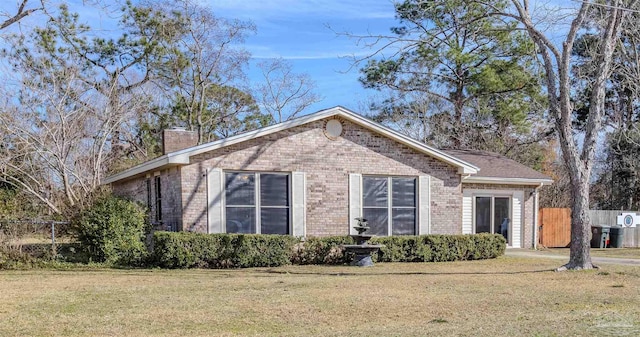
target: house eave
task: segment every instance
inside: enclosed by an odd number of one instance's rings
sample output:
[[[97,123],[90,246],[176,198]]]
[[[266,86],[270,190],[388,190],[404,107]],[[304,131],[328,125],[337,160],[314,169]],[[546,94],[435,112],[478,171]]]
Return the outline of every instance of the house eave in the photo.
[[[108,177],[101,182],[102,185],[106,185],[118,181],[134,177],[147,172],[152,171],[160,170],[180,165],[184,165],[189,163],[189,156],[183,154],[171,153],[149,161]]]
[[[492,177],[486,177],[470,176],[463,179],[462,182],[463,184],[468,183],[486,184],[509,185],[531,185],[533,186],[550,185],[554,182],[552,179],[525,178],[514,178]]]

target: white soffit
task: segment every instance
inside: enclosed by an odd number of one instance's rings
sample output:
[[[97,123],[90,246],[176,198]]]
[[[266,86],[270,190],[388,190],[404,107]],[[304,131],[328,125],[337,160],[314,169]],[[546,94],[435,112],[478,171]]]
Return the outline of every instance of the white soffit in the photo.
[[[494,184],[515,185],[537,185],[535,186],[544,185],[551,185],[554,181],[550,179],[543,179],[521,178],[513,178],[491,177],[486,177],[470,176],[462,179],[462,183]]]

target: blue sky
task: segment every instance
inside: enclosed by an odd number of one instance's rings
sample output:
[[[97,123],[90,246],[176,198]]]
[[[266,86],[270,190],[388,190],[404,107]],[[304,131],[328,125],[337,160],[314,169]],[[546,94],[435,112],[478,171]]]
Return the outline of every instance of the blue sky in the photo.
[[[263,79],[256,64],[264,59],[280,57],[293,62],[295,72],[308,74],[316,83],[316,92],[324,99],[307,109],[306,113],[339,105],[361,112],[378,92],[364,89],[358,81],[360,67],[351,67],[351,56],[363,56],[372,52],[345,36],[339,36],[336,32],[350,32],[356,34],[389,34],[389,28],[399,24],[394,17],[393,0],[192,0],[211,8],[215,15],[219,17],[252,21],[257,26],[257,33],[249,37],[244,46],[254,56],[248,71],[250,85],[254,86]],[[96,34],[108,36],[114,28],[114,18],[107,14],[109,10],[101,11],[95,7],[82,4],[96,2],[107,5],[108,9],[115,10],[119,9],[118,0],[48,0],[51,8],[62,2],[67,3],[72,11],[78,12],[82,21],[96,28]],[[549,7],[564,15],[563,9],[575,7],[577,2],[565,0],[532,0],[534,16],[538,11],[534,8],[541,6],[543,14],[549,16]],[[45,17],[40,14],[22,21],[2,34],[13,30],[41,24]],[[4,12],[13,13],[16,9],[16,1],[0,1],[0,17]],[[562,36],[566,27],[555,27],[559,35]]]
[[[250,20],[257,26],[257,34],[249,38],[245,46],[255,57],[249,75],[252,80],[260,81],[260,73],[254,64],[265,58],[281,57],[291,61],[296,72],[308,73],[317,84],[317,93],[325,99],[310,107],[307,112],[311,112],[333,106],[340,105],[358,111],[370,95],[375,95],[374,91],[363,89],[357,79],[359,75],[357,68],[350,69],[351,62],[349,56],[367,54],[368,50],[358,47],[354,41],[342,36],[338,36],[335,32],[350,32],[358,34],[371,33],[388,33],[390,27],[395,25],[393,2],[388,0],[361,0],[349,1],[331,0],[327,1],[313,0],[302,1],[290,0],[246,0],[242,1],[226,0],[203,1],[220,17]]]
[[[316,92],[324,99],[308,108],[305,113],[339,105],[358,111],[365,106],[369,96],[376,95],[375,91],[363,89],[358,80],[358,68],[351,68],[350,56],[365,55],[369,51],[356,45],[356,42],[344,36],[338,36],[335,32],[350,32],[358,34],[371,33],[389,33],[389,28],[397,24],[394,18],[393,0],[195,0],[212,9],[215,15],[219,17],[252,21],[257,26],[257,33],[248,38],[244,46],[254,56],[247,74],[252,85],[260,81],[262,77],[256,64],[264,59],[281,57],[292,62],[296,73],[308,73],[316,83]],[[80,20],[96,28],[96,34],[108,36],[114,25],[113,18],[92,6],[83,5],[83,0],[65,1],[72,11],[80,13]],[[27,29],[41,24],[45,16],[37,15],[25,20],[3,33],[8,33],[15,29]],[[14,1],[1,1],[0,6],[0,14],[15,12],[16,6]],[[55,6],[61,1],[52,0],[49,4]],[[102,4],[113,4],[114,1],[102,0]],[[111,9],[118,9],[117,5],[111,5]]]

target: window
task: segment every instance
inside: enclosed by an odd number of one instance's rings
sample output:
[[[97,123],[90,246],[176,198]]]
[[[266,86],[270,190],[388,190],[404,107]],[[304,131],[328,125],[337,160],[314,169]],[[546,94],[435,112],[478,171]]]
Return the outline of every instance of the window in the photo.
[[[162,219],[162,206],[161,199],[162,195],[161,190],[161,181],[160,176],[156,176],[155,179],[155,207],[156,221],[161,223]]]
[[[511,197],[481,196],[475,196],[475,233],[494,233],[503,235],[507,241],[507,243],[510,243],[509,237],[510,221],[510,209]]]
[[[289,174],[273,173],[226,172],[225,178],[226,224],[226,233],[289,234],[290,212],[289,189]]]
[[[367,234],[380,235],[416,235],[416,178],[394,177],[382,177],[366,176],[362,178],[363,194],[363,217],[368,220],[370,228]]]
[[[152,190],[151,181],[148,177],[146,180],[146,186],[147,200],[146,204],[148,212],[151,212],[152,206]]]

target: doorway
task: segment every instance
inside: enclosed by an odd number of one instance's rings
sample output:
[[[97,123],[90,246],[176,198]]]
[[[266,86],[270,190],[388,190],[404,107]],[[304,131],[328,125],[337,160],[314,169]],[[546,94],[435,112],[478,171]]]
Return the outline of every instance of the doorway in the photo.
[[[511,244],[510,236],[512,226],[510,213],[511,197],[485,196],[476,196],[474,205],[475,211],[475,233],[491,233],[503,235],[508,244]]]

